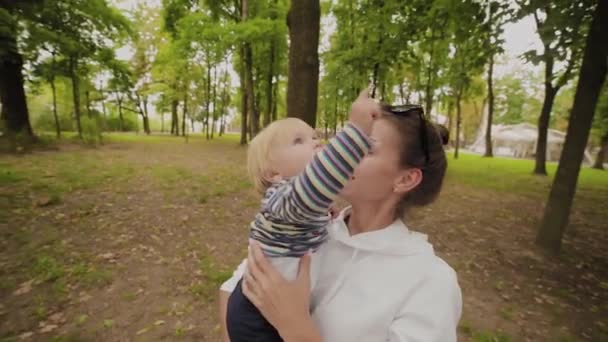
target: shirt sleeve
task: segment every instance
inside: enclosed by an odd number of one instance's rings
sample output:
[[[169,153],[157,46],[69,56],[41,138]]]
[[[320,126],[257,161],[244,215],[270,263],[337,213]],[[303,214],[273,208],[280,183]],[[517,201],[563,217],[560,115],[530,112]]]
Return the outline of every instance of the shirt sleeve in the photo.
[[[319,153],[314,156],[312,161],[306,166],[305,170],[291,181],[278,188],[268,196],[264,209],[273,216],[287,222],[306,222],[315,217],[326,215],[330,206],[351,176],[353,171],[370,149],[370,141],[366,134],[349,122]]]
[[[389,342],[457,342],[457,326],[461,315],[462,305],[461,291],[457,281],[456,273],[450,268],[445,272],[435,274],[422,282],[418,288],[408,299],[389,329]],[[442,267],[442,271],[447,270]]]
[[[247,259],[244,259],[238,266],[231,277],[227,280],[220,286],[220,290],[225,292],[229,292],[229,293],[233,292],[237,284],[243,276],[244,272],[245,272],[247,263]]]

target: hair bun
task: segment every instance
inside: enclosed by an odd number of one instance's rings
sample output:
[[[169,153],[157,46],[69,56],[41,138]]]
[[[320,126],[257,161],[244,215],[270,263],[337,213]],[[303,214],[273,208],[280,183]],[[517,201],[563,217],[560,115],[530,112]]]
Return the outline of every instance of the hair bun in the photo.
[[[449,142],[449,130],[443,125],[439,124],[435,124],[435,126],[436,130],[440,137],[441,141],[443,145],[447,145]]]

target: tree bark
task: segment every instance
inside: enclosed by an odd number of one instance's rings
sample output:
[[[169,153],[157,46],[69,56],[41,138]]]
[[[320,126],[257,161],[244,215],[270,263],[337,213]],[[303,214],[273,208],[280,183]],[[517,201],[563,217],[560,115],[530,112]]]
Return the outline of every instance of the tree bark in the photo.
[[[601,145],[594,163],[593,168],[597,169],[602,170],[604,169],[603,165],[605,160],[606,155],[608,152],[608,132],[605,132],[601,140]]]
[[[0,93],[0,101],[2,104],[2,110],[0,116],[9,135],[20,134],[24,134],[30,138],[34,137],[33,131],[31,127],[27,105],[22,72],[23,66],[23,59],[17,48],[17,43],[14,30],[9,29],[5,30],[0,30],[0,46],[4,47],[0,53]]]
[[[245,86],[246,84],[247,100],[248,116],[250,120],[249,126],[250,132],[250,140],[259,132],[259,112],[256,107],[255,98],[253,76],[253,62],[252,49],[250,43],[245,43],[245,59],[246,77]]]
[[[51,88],[52,92],[53,110],[54,122],[55,120],[56,135],[57,139],[61,139],[61,131],[57,111],[56,90],[54,77],[52,77],[49,81]]]
[[[454,158],[457,159],[459,155],[460,138],[461,120],[461,90],[459,90],[459,91],[456,98],[456,132],[455,143]]]
[[[85,98],[87,113],[87,117],[90,119],[92,116],[90,105],[90,94],[89,90],[86,90],[85,93]]]
[[[105,98],[103,86],[104,85],[100,84],[99,93],[100,91],[100,98],[104,120],[107,118],[107,113],[105,103]]]
[[[209,122],[210,114],[211,92],[211,65],[208,54],[207,57],[207,61],[206,65],[207,73],[207,78],[205,94],[205,115],[204,124],[206,139],[209,140],[210,138],[210,131]]]
[[[271,115],[272,117],[273,93],[273,83],[275,67],[275,60],[277,52],[277,44],[276,37],[272,37],[270,44],[270,53],[269,68],[266,81],[266,92],[267,94],[265,111],[263,119],[263,127],[267,126],[273,121]],[[274,0],[274,6],[273,11],[271,15],[271,19],[276,19],[276,7],[279,0]]]
[[[556,174],[549,196],[541,225],[536,238],[536,243],[543,248],[552,253],[557,254],[561,249],[562,238],[568,222],[578,177],[597,102],[601,88],[606,78],[608,49],[608,1],[599,1],[597,5],[586,41],[583,59],[579,74],[577,86],[568,126],[566,138]]]
[[[289,48],[289,62],[287,96],[287,116],[301,118],[314,128],[316,124],[317,98],[318,92],[319,64],[318,50],[320,25],[320,5],[319,0],[307,0],[303,1],[293,1],[287,17],[290,43]]]
[[[175,99],[173,99],[171,103],[171,116],[172,114],[171,121],[171,134],[178,136],[179,136],[179,124],[178,109],[179,101]]]
[[[161,133],[164,133],[164,119],[165,113],[163,112],[160,113],[161,121]]]
[[[431,46],[429,62],[427,68],[427,81],[425,89],[425,111],[426,115],[430,115],[432,109],[433,95],[434,90],[432,87],[433,65],[435,41],[435,31],[434,27],[431,27]]]
[[[81,123],[80,116],[80,96],[79,81],[79,77],[77,73],[77,61],[75,57],[70,57],[70,73],[72,86],[74,113],[77,125],[79,137],[81,139],[83,138],[82,133]]]
[[[534,173],[540,175],[547,175],[546,168],[547,137],[551,112],[555,97],[557,93],[557,89],[552,86],[549,82],[545,82],[545,95],[541,112],[538,121],[538,134],[535,159],[535,166]]]
[[[123,110],[122,103],[123,99],[121,95],[117,95],[117,99],[119,115],[119,131],[122,132],[124,131],[124,122],[123,113],[122,108]]]
[[[493,78],[494,57],[492,52],[489,58],[488,77],[487,81],[488,93],[488,112],[486,132],[485,138],[486,146],[484,157],[493,157],[492,138],[492,128],[494,108]],[[483,114],[483,107],[482,105],[482,116]]]
[[[186,120],[188,111],[187,96],[187,87],[184,95],[182,117],[182,136],[186,136]]]
[[[280,77],[277,73],[276,78],[276,80],[273,85],[273,97],[271,117],[271,122],[277,120],[277,114],[278,106],[277,101],[278,97],[278,93],[279,81]]]
[[[246,77],[245,58],[245,49],[244,45],[240,48],[241,63],[240,77],[241,81],[241,134],[240,145],[246,145],[248,140],[247,138],[248,128],[248,98],[245,84],[247,76]]]

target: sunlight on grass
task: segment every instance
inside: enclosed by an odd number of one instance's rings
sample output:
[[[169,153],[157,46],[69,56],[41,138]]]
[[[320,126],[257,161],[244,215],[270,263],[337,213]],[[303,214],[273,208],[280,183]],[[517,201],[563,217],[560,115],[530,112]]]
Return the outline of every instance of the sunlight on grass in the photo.
[[[533,175],[534,161],[528,160],[501,158],[484,158],[478,155],[468,154],[461,154],[456,161],[450,153],[448,157],[448,170],[447,181],[462,183],[476,187],[487,188],[495,190],[531,195],[540,193],[545,195],[549,190],[557,168],[557,163],[547,163],[548,177]],[[608,191],[608,172],[582,167],[579,179],[579,190]]]

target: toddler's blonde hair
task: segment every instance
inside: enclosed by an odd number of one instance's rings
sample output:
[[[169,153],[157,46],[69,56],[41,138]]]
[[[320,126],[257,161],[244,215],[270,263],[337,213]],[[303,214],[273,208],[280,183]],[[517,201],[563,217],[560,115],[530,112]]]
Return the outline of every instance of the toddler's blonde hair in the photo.
[[[256,135],[249,144],[247,159],[247,168],[248,174],[257,192],[264,194],[267,189],[271,184],[270,180],[268,179],[273,171],[273,149],[281,145],[289,144],[293,138],[297,128],[307,124],[303,120],[296,118],[285,118],[273,122]]]

